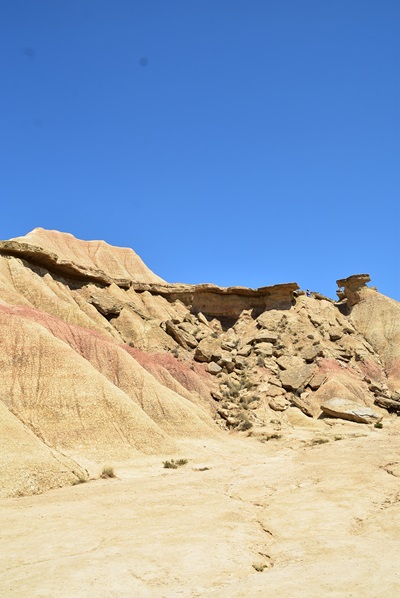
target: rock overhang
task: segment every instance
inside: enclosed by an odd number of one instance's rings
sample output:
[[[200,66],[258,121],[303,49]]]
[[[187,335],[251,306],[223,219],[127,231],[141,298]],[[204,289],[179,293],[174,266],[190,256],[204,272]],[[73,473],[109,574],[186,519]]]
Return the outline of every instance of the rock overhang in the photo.
[[[356,274],[342,279],[338,279],[336,282],[338,286],[337,294],[340,300],[347,298],[348,307],[351,307],[360,301],[359,291],[366,286],[367,283],[371,280],[369,274]]]
[[[261,287],[256,289],[239,286],[221,287],[211,284],[188,285],[180,284],[148,284],[144,285],[133,284],[132,288],[138,292],[148,291],[153,294],[162,296],[171,302],[179,300],[194,313],[202,313],[210,317],[221,317],[237,319],[244,310],[251,310],[253,317],[259,315],[264,311],[271,309],[290,309],[293,303],[294,297],[293,293],[300,288],[297,283],[293,282]]]

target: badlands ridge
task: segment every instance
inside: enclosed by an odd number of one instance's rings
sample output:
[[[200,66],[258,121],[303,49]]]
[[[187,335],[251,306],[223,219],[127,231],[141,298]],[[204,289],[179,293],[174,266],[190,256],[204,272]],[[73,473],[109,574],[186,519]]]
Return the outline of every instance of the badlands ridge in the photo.
[[[1,497],[35,494],[96,476],[103,465],[133,462],[140,455],[159,455],[164,458],[178,453],[181,439],[223,440],[224,435],[250,436],[267,443],[313,421],[325,423],[327,429],[336,419],[357,421],[360,428],[378,426],[400,410],[400,304],[368,287],[369,275],[355,275],[338,281],[338,299],[334,301],[313,292],[309,297],[294,282],[255,289],[240,287],[221,288],[210,284],[197,285],[169,284],[151,272],[132,249],[113,247],[102,241],[81,241],[69,234],[37,228],[27,235],[0,243],[0,298],[1,348],[0,387]]]

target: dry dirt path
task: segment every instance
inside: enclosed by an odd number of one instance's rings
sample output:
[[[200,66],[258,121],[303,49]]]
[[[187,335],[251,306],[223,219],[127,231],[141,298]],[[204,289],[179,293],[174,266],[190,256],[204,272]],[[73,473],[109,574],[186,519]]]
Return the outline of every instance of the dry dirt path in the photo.
[[[76,598],[87,597],[105,598],[246,597],[395,597],[400,596],[399,548],[400,532],[400,437],[396,421],[382,430],[355,427],[367,436],[356,437],[353,426],[336,442],[337,430],[328,433],[328,443],[311,445],[314,430],[286,440],[274,440],[264,443],[251,439],[226,438],[225,442],[183,443],[180,456],[189,458],[189,463],[177,470],[164,470],[160,458],[147,458],[134,466],[117,469],[118,479],[97,481],[49,492],[39,496],[2,500],[0,506],[0,597]]]

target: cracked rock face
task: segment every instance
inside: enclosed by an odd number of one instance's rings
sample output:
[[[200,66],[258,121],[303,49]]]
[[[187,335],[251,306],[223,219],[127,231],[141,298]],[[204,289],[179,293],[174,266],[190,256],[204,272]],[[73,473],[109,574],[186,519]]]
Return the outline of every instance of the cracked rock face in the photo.
[[[39,491],[69,482],[81,466],[110,459],[125,461],[140,453],[159,454],[174,450],[177,438],[220,438],[227,429],[249,434],[268,426],[288,431],[295,421],[320,417],[335,397],[355,403],[364,414],[373,409],[378,419],[399,407],[396,392],[400,390],[400,305],[365,286],[367,274],[339,280],[342,296],[338,304],[318,294],[309,297],[299,291],[296,282],[254,289],[197,285],[168,284],[150,271],[132,249],[113,247],[101,241],[81,241],[68,234],[37,229],[23,237],[0,243],[0,317],[2,350],[0,354],[0,406],[4,413],[2,426],[4,473],[3,495]],[[15,464],[15,438],[20,438],[28,449],[20,453]],[[59,457],[60,468],[51,462],[50,450]],[[36,481],[32,486],[24,482],[31,473]],[[348,417],[344,409],[334,417]]]

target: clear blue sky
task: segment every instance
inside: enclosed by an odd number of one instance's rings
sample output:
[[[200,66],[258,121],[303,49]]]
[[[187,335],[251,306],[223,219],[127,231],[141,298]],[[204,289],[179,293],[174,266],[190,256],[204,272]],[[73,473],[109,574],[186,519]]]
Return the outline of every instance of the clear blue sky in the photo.
[[[400,0],[11,0],[0,0],[1,129],[0,148],[1,239],[22,235],[37,226],[68,231],[83,239],[102,238],[113,244],[132,247],[156,273],[171,282],[214,282],[221,285],[260,286],[292,281],[334,297],[337,278],[368,271],[381,292],[400,300],[399,236],[400,194]]]

